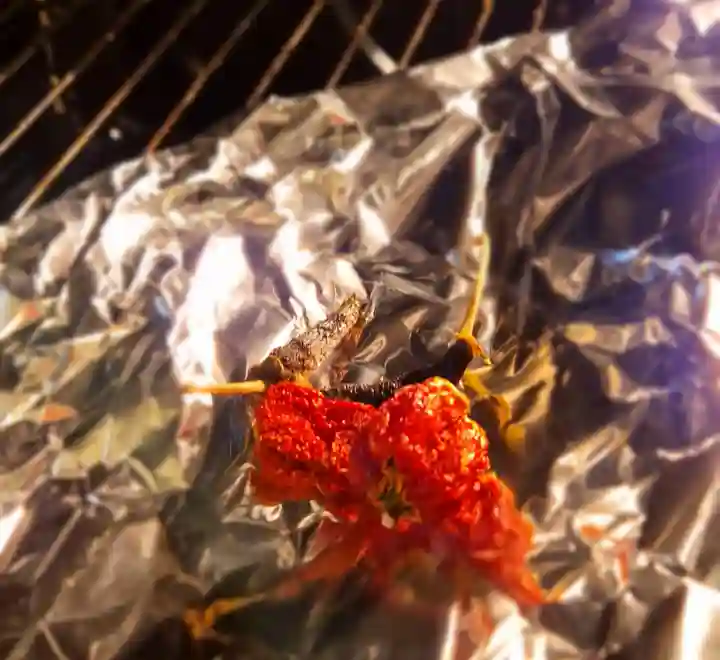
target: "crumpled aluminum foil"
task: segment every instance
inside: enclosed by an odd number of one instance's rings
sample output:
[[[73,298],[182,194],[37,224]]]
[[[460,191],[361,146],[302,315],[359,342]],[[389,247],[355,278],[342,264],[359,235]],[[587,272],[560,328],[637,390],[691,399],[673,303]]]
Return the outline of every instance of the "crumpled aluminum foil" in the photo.
[[[482,333],[497,362],[486,383],[512,403],[515,418],[528,429],[528,455],[501,468],[523,496],[539,530],[534,564],[547,587],[561,588],[562,601],[527,619],[498,596],[487,599],[495,626],[486,645],[454,647],[459,657],[552,659],[587,658],[703,660],[720,657],[720,535],[717,408],[720,343],[718,192],[711,153],[720,140],[719,57],[720,1],[616,1],[583,26],[554,34],[525,35],[367,84],[290,100],[277,98],[185,146],[117,166],[1,231],[0,374],[0,649],[4,659],[192,657],[172,619],[200,592],[244,593],[301,559],[318,512],[314,505],[260,508],[245,496],[244,435],[236,402],[213,407],[207,397],[181,397],[178,381],[235,377],[298,329],[298,319],[315,323],[351,291],[376,296],[378,312],[349,377],[368,380],[421,363],[442,349],[456,324],[468,293],[470,246],[486,231],[493,246]],[[343,600],[335,592],[294,604],[277,604],[232,625],[239,644],[221,657],[343,659],[451,658],[449,640],[467,640],[457,609]]]

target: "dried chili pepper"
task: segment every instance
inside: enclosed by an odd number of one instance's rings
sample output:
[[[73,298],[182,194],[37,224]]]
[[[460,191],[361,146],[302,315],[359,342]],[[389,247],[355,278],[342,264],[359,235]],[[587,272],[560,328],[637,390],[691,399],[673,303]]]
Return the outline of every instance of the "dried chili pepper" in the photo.
[[[532,541],[532,527],[515,505],[513,494],[490,469],[486,434],[469,416],[469,401],[457,388],[473,358],[486,357],[472,333],[482,291],[482,276],[477,277],[475,292],[455,341],[437,363],[394,379],[383,379],[374,385],[336,384],[321,392],[310,385],[312,375],[327,359],[345,358],[358,342],[368,311],[352,296],[328,319],[271,353],[267,359],[249,371],[249,382],[187,389],[198,392],[257,395],[253,409],[254,436],[252,481],[257,501],[268,504],[315,499],[333,516],[320,526],[321,552],[278,589],[276,596],[298,589],[307,581],[337,576],[361,562],[380,580],[388,578],[417,550],[439,556],[442,568],[457,581],[458,593],[463,593],[468,572],[476,571],[524,605],[540,604],[545,597],[525,563]],[[189,612],[186,620],[196,637],[206,634],[217,617],[249,604],[247,598],[218,600],[201,612]]]
[[[321,393],[290,383],[273,385],[256,411],[256,430],[259,436],[253,481],[265,500],[268,492],[282,494],[281,500],[305,500],[310,492],[336,518],[336,535],[342,536],[342,526],[362,527],[365,541],[359,555],[347,557],[347,569],[362,559],[376,570],[389,567],[393,561],[401,563],[405,552],[412,550],[440,552],[451,571],[461,565],[472,566],[525,605],[542,602],[542,593],[525,564],[532,540],[532,528],[517,509],[511,491],[489,470],[488,445],[484,431],[469,416],[467,398],[445,379],[432,378],[422,383],[406,386],[377,408],[364,404],[332,400]],[[296,475],[301,473],[308,481],[298,482]]]

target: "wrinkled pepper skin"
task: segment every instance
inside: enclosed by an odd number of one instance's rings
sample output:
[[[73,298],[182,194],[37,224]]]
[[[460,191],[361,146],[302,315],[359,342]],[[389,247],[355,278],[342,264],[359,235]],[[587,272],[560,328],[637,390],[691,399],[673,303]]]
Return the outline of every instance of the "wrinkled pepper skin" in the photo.
[[[334,518],[323,530],[326,545],[334,545],[333,559],[339,572],[361,562],[379,576],[386,576],[414,551],[431,552],[461,587],[469,571],[475,571],[517,600],[522,607],[544,602],[544,595],[525,562],[532,544],[532,527],[517,508],[513,494],[490,469],[487,438],[482,428],[469,417],[469,403],[463,394],[447,380],[436,377],[403,387],[378,407],[330,398],[318,391],[288,381],[270,386],[254,412],[255,437],[253,483],[256,498],[266,504],[313,499],[321,504]]]

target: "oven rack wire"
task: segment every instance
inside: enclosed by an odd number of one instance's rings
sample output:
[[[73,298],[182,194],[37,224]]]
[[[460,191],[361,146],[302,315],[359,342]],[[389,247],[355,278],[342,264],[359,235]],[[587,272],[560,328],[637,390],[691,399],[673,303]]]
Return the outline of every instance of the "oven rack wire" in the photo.
[[[563,0],[520,0],[502,5],[496,0],[329,0],[247,0],[239,4],[212,0],[102,0],[8,0],[0,10],[0,157],[0,220],[22,215],[98,169],[145,151],[152,152],[187,138],[233,111],[258,105],[269,93],[292,94],[356,82],[456,52],[509,34],[551,27],[569,21]]]

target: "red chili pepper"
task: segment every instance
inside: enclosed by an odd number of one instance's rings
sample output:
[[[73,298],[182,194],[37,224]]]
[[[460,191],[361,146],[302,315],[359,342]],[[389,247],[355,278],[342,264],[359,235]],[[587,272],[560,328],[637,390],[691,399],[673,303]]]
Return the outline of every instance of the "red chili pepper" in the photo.
[[[413,550],[441,553],[444,566],[455,574],[472,567],[523,604],[542,603],[544,595],[527,567],[526,558],[532,543],[532,527],[515,505],[513,494],[489,469],[488,444],[484,431],[468,415],[468,401],[450,382],[435,378],[402,388],[378,408],[362,404],[331,399],[317,391],[291,383],[272,385],[255,411],[256,448],[253,481],[257,496],[265,503],[313,499],[322,504],[338,521],[324,527],[335,545],[345,543],[348,569],[361,559],[379,574],[388,572]],[[336,566],[342,551],[336,548],[333,557]]]

